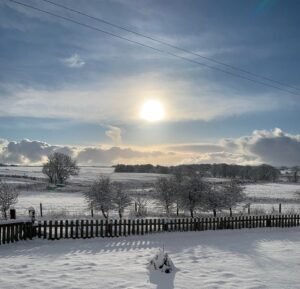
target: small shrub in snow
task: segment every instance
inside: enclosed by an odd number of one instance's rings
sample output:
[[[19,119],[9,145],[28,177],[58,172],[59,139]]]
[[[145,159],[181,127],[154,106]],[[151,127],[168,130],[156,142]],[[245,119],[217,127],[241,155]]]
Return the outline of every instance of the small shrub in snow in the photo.
[[[10,207],[11,206],[17,203],[18,197],[18,193],[14,188],[13,186],[0,180],[0,209],[4,218],[7,219],[7,212]]]
[[[160,250],[149,263],[148,266],[149,271],[154,271],[158,270],[164,273],[170,273],[176,268],[168,255],[168,254],[161,250]]]

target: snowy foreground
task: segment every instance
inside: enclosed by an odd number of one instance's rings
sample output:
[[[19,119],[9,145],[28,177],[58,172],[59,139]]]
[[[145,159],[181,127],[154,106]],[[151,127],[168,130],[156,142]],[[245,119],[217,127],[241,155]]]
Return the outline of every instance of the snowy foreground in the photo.
[[[151,235],[113,239],[68,240],[54,241],[38,240],[21,242],[0,247],[0,261],[1,267],[0,288],[86,288],[90,289],[149,288],[159,288],[163,289],[178,288],[273,288],[283,289],[300,288],[300,228],[286,228],[284,229],[260,229],[229,231],[215,231],[155,234]],[[169,274],[161,273],[156,271],[149,273],[146,266],[150,260],[163,245],[177,269]]]

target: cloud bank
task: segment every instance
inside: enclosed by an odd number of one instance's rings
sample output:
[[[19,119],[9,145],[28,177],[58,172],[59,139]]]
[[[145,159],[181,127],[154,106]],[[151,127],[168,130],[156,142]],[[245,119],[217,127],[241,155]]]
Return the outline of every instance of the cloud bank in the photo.
[[[126,163],[130,164],[141,163],[149,163],[167,165],[171,165],[191,163],[231,163],[244,165],[249,164],[255,165],[256,164],[266,163],[278,166],[283,165],[291,166],[300,164],[300,135],[293,135],[285,132],[278,128],[269,131],[265,130],[255,130],[251,135],[233,139],[221,139],[218,144],[184,144],[168,146],[159,146],[154,149],[148,148],[138,148],[119,146],[115,146],[108,148],[101,146],[89,146],[85,147],[65,146],[52,145],[41,141],[24,139],[18,142],[0,139],[0,162],[14,164],[40,164],[44,162],[50,154],[56,151],[65,153],[77,159],[80,165],[110,165],[118,163]],[[107,135],[113,139],[120,136],[118,131],[112,127]]]

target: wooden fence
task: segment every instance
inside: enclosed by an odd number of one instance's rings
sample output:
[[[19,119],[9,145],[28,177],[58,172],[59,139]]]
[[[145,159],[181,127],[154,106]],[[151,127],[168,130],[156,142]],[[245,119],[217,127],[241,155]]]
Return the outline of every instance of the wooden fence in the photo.
[[[32,224],[31,222],[15,222],[11,223],[6,223],[0,224],[0,245],[3,244],[12,243],[16,242],[20,240],[25,240],[29,239],[30,241],[34,237],[34,233],[35,229]]]
[[[160,232],[174,232],[216,230],[228,230],[250,228],[293,227],[300,226],[300,215],[265,215],[261,216],[245,216],[206,218],[148,219],[125,220],[81,220],[39,221],[34,225],[30,222],[17,222],[0,224],[0,245],[10,243],[16,242],[20,240],[31,240],[35,237],[51,240],[68,239],[82,239],[98,237],[115,237],[135,235],[142,235]]]
[[[300,226],[300,215],[266,215],[262,216],[251,216],[204,218],[166,219],[151,219],[123,220],[75,220],[47,221],[39,222],[35,227],[35,233],[37,237],[50,240],[69,239],[82,239],[98,237],[114,237],[149,234],[159,232],[197,231],[214,230],[254,228],[273,227],[289,227]]]

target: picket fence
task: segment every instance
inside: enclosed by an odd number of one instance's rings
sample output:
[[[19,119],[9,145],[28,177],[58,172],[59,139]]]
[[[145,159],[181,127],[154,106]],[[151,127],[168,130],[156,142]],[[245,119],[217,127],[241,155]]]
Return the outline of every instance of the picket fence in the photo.
[[[100,237],[117,237],[135,235],[142,235],[160,232],[196,231],[234,229],[254,228],[273,227],[291,227],[300,226],[300,215],[265,215],[261,216],[244,216],[207,218],[161,219],[112,220],[94,220],[48,221],[38,222],[36,229],[36,233],[38,238],[53,240],[66,239],[70,238],[75,239],[82,239]]]
[[[12,223],[0,223],[0,245],[3,244],[12,243],[23,240],[32,240],[32,239],[35,235],[35,229],[31,222],[14,222]]]
[[[163,219],[109,220],[51,220],[39,221],[34,224],[27,222],[0,224],[0,244],[4,244],[14,242],[21,240],[31,240],[34,238],[38,238],[50,240],[69,239],[82,239],[100,237],[117,237],[135,235],[142,235],[160,232],[175,232],[217,230],[227,230],[251,228],[293,227],[300,226],[300,214],[295,215],[274,215],[252,216],[219,217],[213,218],[189,218]]]

